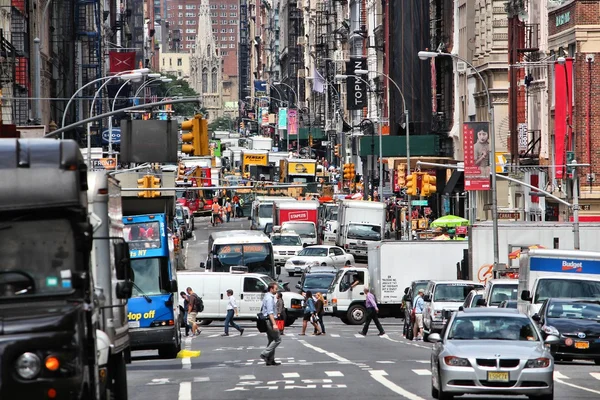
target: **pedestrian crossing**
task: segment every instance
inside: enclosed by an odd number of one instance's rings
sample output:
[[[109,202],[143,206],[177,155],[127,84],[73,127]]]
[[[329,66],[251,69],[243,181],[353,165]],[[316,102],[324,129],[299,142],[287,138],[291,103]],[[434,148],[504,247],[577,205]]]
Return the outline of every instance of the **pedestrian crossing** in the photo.
[[[188,336],[188,338],[196,340],[204,340],[209,339],[213,340],[217,339],[232,340],[240,340],[240,334],[236,331],[230,331],[229,336],[223,336],[223,331],[221,326],[208,329],[204,328],[198,336]],[[319,335],[319,340],[328,338],[335,339],[354,339],[377,338],[377,330],[364,336],[362,334],[354,332],[348,332]],[[312,332],[307,330],[306,335],[303,336],[299,331],[287,331],[283,334],[283,338],[295,338],[316,336]],[[261,333],[253,329],[247,328],[241,338],[265,337],[267,333]],[[386,332],[386,334],[396,335],[396,337],[401,333],[395,332]],[[182,330],[182,334],[185,339],[185,334]]]
[[[238,376],[240,384],[246,383],[263,379],[267,379],[275,382],[279,379],[287,380],[292,379],[299,379],[315,381],[319,379],[324,380],[334,378],[344,378],[345,376],[342,371],[334,370],[326,370],[322,372],[318,372],[319,377],[315,377],[315,370],[307,373],[291,372],[286,372],[274,373],[269,369],[268,376],[262,377],[258,374],[246,374]],[[151,386],[173,384],[177,384],[181,382],[171,378],[155,378],[145,384]],[[209,376],[197,376],[192,378],[194,383],[202,383],[211,382],[211,379],[215,379],[215,382],[222,382],[222,377],[212,378]]]

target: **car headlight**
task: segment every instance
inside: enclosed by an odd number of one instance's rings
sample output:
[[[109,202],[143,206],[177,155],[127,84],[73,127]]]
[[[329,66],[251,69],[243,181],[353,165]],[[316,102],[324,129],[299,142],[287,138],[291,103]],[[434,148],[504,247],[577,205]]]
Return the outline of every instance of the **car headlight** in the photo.
[[[293,265],[293,262],[289,259],[288,259],[285,264],[286,266],[289,265]]]
[[[543,325],[541,329],[542,329],[542,331],[548,335],[551,335],[560,336],[560,332],[555,327],[548,325]]]
[[[26,379],[32,379],[36,377],[39,373],[41,369],[41,361],[39,357],[35,354],[30,352],[26,352],[17,358],[15,364],[15,368],[17,373],[21,378]]]
[[[471,365],[468,359],[454,356],[445,356],[444,359],[445,364],[449,366],[464,367],[472,366]]]
[[[545,368],[549,367],[550,363],[550,359],[548,358],[538,358],[536,359],[528,360],[526,364],[526,368]]]

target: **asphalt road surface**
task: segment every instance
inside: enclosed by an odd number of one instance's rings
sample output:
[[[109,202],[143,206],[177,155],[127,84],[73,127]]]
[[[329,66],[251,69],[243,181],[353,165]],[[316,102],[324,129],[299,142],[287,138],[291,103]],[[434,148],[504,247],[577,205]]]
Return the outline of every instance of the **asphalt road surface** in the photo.
[[[343,324],[339,319],[325,316],[327,335],[313,337],[309,329],[306,336],[300,336],[301,321],[288,328],[276,353],[276,359],[282,365],[268,368],[260,358],[260,353],[267,343],[266,335],[257,331],[253,322],[243,321],[239,324],[246,329],[242,337],[233,329],[228,337],[222,337],[223,323],[218,322],[202,327],[201,336],[184,338],[184,349],[177,359],[167,360],[160,359],[155,351],[133,351],[133,362],[128,367],[129,398],[134,400],[267,399],[305,398],[332,399],[407,399],[412,400],[431,399],[431,378],[430,369],[431,343],[406,341],[402,336],[402,321],[395,319],[382,320],[387,335],[379,337],[373,325],[366,337],[358,334],[360,327]],[[555,372],[555,399],[600,399],[600,369],[591,362],[558,363]],[[215,228],[209,227],[207,218],[197,218],[194,238],[184,242],[188,269],[195,269],[206,259],[208,234],[214,229],[248,229],[248,219],[239,219]],[[502,397],[462,396],[461,399],[517,399],[525,397]]]

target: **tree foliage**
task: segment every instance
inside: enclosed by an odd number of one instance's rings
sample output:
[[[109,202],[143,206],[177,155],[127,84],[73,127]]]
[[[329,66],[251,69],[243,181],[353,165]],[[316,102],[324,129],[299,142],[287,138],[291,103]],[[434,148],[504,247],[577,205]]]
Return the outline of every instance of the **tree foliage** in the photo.
[[[191,98],[193,97],[198,98],[199,94],[192,88],[190,86],[188,82],[173,75],[167,74],[164,75],[173,80],[167,83],[161,83],[156,89],[156,94],[159,99],[164,97],[165,93],[170,97],[187,97]],[[193,117],[197,112],[205,113],[206,111],[195,102],[191,102],[189,103],[185,103],[173,104],[174,116],[180,116],[188,118]],[[179,87],[173,87],[175,86],[181,86]]]
[[[209,131],[235,131],[235,122],[229,115],[225,115],[217,118],[212,121],[208,126]]]

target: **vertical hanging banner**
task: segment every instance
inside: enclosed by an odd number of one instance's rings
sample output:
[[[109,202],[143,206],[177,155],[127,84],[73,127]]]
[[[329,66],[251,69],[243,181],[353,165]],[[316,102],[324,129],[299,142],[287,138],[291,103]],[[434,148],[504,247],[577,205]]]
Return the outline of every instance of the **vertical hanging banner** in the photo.
[[[136,52],[124,52],[110,51],[109,53],[110,73],[120,73],[126,71],[130,71],[135,69],[135,60]]]
[[[436,57],[434,57],[430,59],[431,71],[431,78],[432,100],[432,113],[436,113],[437,111],[437,76],[436,67],[435,60],[436,62]]]
[[[285,130],[287,130],[287,108],[279,108],[278,115],[278,129]]]
[[[489,158],[490,152],[490,147],[489,140],[490,135],[488,122],[464,122],[463,127],[464,170],[464,182],[465,190],[475,191],[482,190],[490,190],[490,162]]]
[[[367,61],[363,58],[353,58],[351,57],[349,62],[346,63],[347,85],[347,110],[361,110],[367,106],[367,88],[365,82],[350,75],[354,75],[356,70],[367,70]]]
[[[570,148],[571,144],[570,130],[567,121],[572,125],[572,95],[573,97],[572,73],[573,59],[568,57],[563,65],[555,62],[554,67],[555,77],[554,81],[555,85],[554,95],[555,93],[555,116],[554,120],[555,132],[555,154],[554,163],[556,166],[556,179],[564,179],[565,175],[566,151]]]
[[[290,109],[288,110],[287,121],[287,128],[288,134],[289,136],[296,135],[298,134],[297,109]]]
[[[261,122],[261,126],[267,126],[269,123],[269,108],[267,107],[260,107],[260,114]]]

